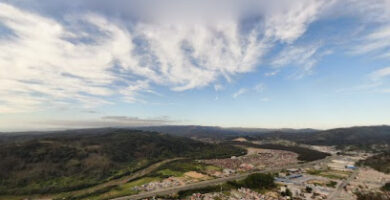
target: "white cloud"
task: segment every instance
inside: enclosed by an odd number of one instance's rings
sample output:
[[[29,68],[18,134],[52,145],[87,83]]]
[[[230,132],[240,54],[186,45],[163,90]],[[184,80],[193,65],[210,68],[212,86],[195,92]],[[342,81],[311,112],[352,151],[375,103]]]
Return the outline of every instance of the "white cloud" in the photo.
[[[362,39],[358,45],[354,46],[352,51],[350,51],[354,54],[364,54],[369,53],[376,52],[376,57],[390,57],[390,50],[388,50],[390,47],[390,24],[382,27],[373,31]]]
[[[332,51],[320,49],[323,46],[327,45],[331,46],[336,44],[325,40],[330,38],[324,38],[324,41],[303,45],[299,45],[289,42],[288,38],[288,34],[299,33],[307,30],[306,26],[318,18],[322,17],[335,18],[339,17],[354,18],[359,20],[359,30],[355,34],[360,34],[361,39],[356,40],[360,35],[354,35],[352,38],[347,36],[341,39],[344,47],[352,44],[352,50],[349,51],[354,54],[360,54],[375,53],[375,57],[386,58],[390,58],[390,0],[384,0],[366,1],[362,0],[335,0],[331,1],[314,1],[314,3],[308,4],[305,12],[301,12],[301,16],[306,20],[300,20],[299,17],[287,17],[284,21],[292,26],[294,20],[299,21],[294,28],[290,28],[286,25],[280,27],[292,30],[289,32],[285,32],[285,36],[276,33],[273,35],[280,35],[279,39],[286,41],[288,44],[272,62],[271,64],[276,67],[288,66],[295,66],[300,68],[300,71],[290,76],[294,78],[300,78],[307,74],[311,73],[313,68],[323,56],[333,53]],[[265,74],[267,76],[271,76],[276,74],[281,70],[276,70]],[[305,28],[300,29],[299,23]],[[297,38],[292,36],[293,41]],[[283,17],[279,20],[283,22]],[[293,10],[289,13],[297,11]],[[351,46],[346,47],[351,49]],[[291,14],[297,16],[296,14]]]
[[[299,78],[306,74],[310,74],[312,71],[312,69],[317,63],[320,58],[329,52],[319,52],[320,44],[313,44],[315,45],[295,46],[289,46],[284,49],[273,59],[271,63],[275,68],[279,68],[287,66],[293,66],[299,68],[299,72],[294,75],[297,78]]]
[[[224,86],[220,84],[215,84],[214,87],[215,92],[216,91],[220,91],[224,89]]]
[[[389,93],[390,89],[388,89],[388,85],[386,80],[390,80],[390,67],[384,67],[384,68],[376,70],[372,72],[367,75],[368,80],[365,81],[365,83],[359,85],[352,88],[346,88],[340,89],[336,92],[349,92],[362,91],[366,91],[384,93]]]
[[[248,92],[248,89],[244,88],[242,88],[240,89],[233,94],[233,96],[232,94],[233,98],[236,98]]]
[[[365,1],[361,0],[350,0],[349,3],[353,5],[351,8],[346,7],[346,12],[348,12],[352,15],[360,17],[361,23],[363,28],[364,28],[360,37],[350,50],[350,53],[359,55],[360,54],[366,54],[370,53],[374,54],[378,58],[390,58],[390,16],[390,1],[388,0]],[[375,24],[375,27],[373,28],[372,24]]]
[[[380,93],[389,93],[390,91],[389,87],[388,80],[390,80],[390,67],[384,67],[384,68],[377,70],[371,73],[369,76],[371,80],[372,81],[368,84],[367,85],[372,87],[368,89],[370,89]]]
[[[264,75],[268,77],[271,76],[275,76],[278,72],[279,74],[280,70],[274,70],[270,72],[266,72]]]
[[[35,13],[4,3],[0,3],[0,25],[6,28],[11,33],[0,37],[0,112],[32,111],[41,108],[72,105],[72,106],[89,107],[110,103],[108,98],[119,95],[125,102],[146,102],[142,97],[144,93],[154,93],[153,86],[164,86],[176,91],[198,88],[213,84],[222,77],[229,80],[231,76],[252,71],[272,46],[278,41],[291,43],[302,35],[310,23],[317,18],[321,10],[327,4],[325,0],[291,2],[282,0],[284,7],[278,3],[268,3],[248,0],[244,2],[229,1],[210,4],[204,1],[189,5],[169,3],[157,10],[152,5],[156,1],[138,2],[141,12],[136,11],[137,5],[133,10],[139,21],[124,21],[105,17],[102,10],[96,9],[96,12],[87,11],[83,14],[68,15],[60,19]],[[95,2],[87,1],[78,5],[100,6],[105,9],[106,2],[102,1]],[[257,19],[247,27],[243,27],[244,21],[253,16]],[[68,3],[55,1],[60,4],[48,2],[50,8]],[[42,2],[30,1],[39,7]],[[176,6],[181,6],[178,11],[172,12]],[[117,6],[115,9],[130,13]],[[196,12],[202,10],[203,18]],[[117,2],[112,5],[121,5],[124,2]],[[204,9],[210,6],[218,9]]]
[[[24,111],[24,105],[28,105],[32,109],[41,105],[47,106],[65,101],[79,101],[85,106],[91,105],[95,102],[103,102],[101,98],[113,94],[108,86],[117,78],[108,71],[115,56],[123,51],[129,51],[131,47],[125,45],[128,41],[128,33],[100,18],[89,16],[85,20],[98,27],[100,31],[104,31],[108,36],[104,37],[92,37],[94,43],[90,44],[82,43],[76,44],[63,39],[67,37],[74,37],[77,33],[69,32],[64,26],[53,20],[23,11],[6,4],[0,4],[0,22],[13,31],[13,35],[0,40],[0,91],[3,95],[0,98],[3,102],[3,106],[8,108],[8,111]],[[14,99],[29,98],[29,103],[14,103]],[[35,100],[34,105],[30,103]]]
[[[177,121],[172,120],[167,117],[148,118],[144,118],[124,116],[104,116],[100,118],[88,119],[76,119],[60,120],[56,119],[38,120],[34,120],[30,119],[24,121],[24,126],[9,126],[15,122],[11,121],[0,121],[0,127],[5,130],[15,131],[48,130],[57,130],[73,128],[88,128],[111,127],[132,127],[153,126],[166,125],[170,124],[177,123]]]
[[[149,85],[148,81],[140,80],[137,81],[126,87],[119,90],[119,93],[123,95],[124,97],[123,99],[127,102],[131,103],[140,102],[146,102],[140,98],[137,98],[140,96],[140,92],[146,92],[153,93],[153,91],[149,89]]]
[[[371,79],[374,81],[379,81],[386,77],[390,76],[390,67],[386,67],[375,71],[370,74]]]
[[[266,14],[265,27],[266,28],[265,35],[288,43],[292,43],[306,31],[308,25],[312,22],[317,19],[318,15],[325,9],[330,6],[335,2],[333,1],[312,0],[291,1],[285,0],[287,1],[282,1],[276,2],[269,7],[271,7]]]

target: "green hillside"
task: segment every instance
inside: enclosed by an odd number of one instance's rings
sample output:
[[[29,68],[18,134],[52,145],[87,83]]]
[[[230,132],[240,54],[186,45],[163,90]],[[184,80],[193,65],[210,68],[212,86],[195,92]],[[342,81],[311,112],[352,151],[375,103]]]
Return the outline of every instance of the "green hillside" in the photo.
[[[359,161],[358,163],[359,165],[368,166],[376,170],[386,173],[390,173],[390,153],[388,152],[384,153],[372,156],[364,160]]]
[[[299,143],[318,145],[335,145],[340,148],[351,147],[359,149],[370,150],[381,150],[389,145],[390,145],[390,126],[369,126],[365,127],[361,127],[341,128],[312,132],[298,133],[274,132],[255,136],[248,136],[249,139],[262,140],[270,140],[281,139],[293,141]],[[381,145],[381,149],[377,148]]]
[[[7,136],[0,147],[0,194],[16,194],[49,193],[74,190],[97,184],[107,180],[123,176],[161,160],[178,157],[199,158],[207,158],[224,157],[242,154],[243,150],[232,146],[207,144],[187,138],[172,136],[150,132],[120,129],[109,129],[108,131],[96,133],[78,131],[53,134],[38,135],[25,139],[21,136],[14,140]]]

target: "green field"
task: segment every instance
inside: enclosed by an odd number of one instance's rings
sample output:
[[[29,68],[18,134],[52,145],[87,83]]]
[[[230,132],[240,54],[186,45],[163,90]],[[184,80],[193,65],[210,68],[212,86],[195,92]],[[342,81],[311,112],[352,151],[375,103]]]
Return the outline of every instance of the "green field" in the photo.
[[[313,175],[320,176],[332,179],[337,179],[339,180],[347,178],[351,173],[352,172],[347,171],[343,171],[333,170],[327,169],[329,170],[313,170],[307,171],[307,173]]]
[[[216,166],[205,164],[194,160],[190,160],[188,159],[186,160],[180,160],[171,162],[164,165],[160,167],[154,172],[149,175],[150,176],[154,176],[158,177],[165,178],[172,176],[178,177],[183,176],[185,172],[194,171],[202,173],[206,173],[208,171],[221,171],[222,169]]]

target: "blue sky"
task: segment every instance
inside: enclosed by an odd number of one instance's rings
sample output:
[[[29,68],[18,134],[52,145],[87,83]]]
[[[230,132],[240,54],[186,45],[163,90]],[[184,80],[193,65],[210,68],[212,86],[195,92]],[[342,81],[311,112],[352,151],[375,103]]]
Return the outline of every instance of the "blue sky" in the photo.
[[[296,128],[329,128],[345,126],[390,124],[390,0],[300,0],[296,1],[280,0],[273,1],[249,0],[235,1],[231,0],[197,1],[167,0],[135,0],[131,1],[75,0],[5,0],[0,3],[0,131],[99,127],[110,126],[136,126],[182,124],[207,125],[229,127]]]

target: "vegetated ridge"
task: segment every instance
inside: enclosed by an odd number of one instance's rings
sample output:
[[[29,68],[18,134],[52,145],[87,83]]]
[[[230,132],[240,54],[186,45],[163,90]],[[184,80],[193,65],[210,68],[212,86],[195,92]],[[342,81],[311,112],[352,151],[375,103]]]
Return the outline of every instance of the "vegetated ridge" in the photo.
[[[13,136],[1,136],[3,142],[0,146],[0,193],[7,194],[51,193],[74,190],[83,188],[126,175],[160,160],[179,157],[194,158],[205,158],[228,157],[245,153],[243,149],[223,144],[217,145],[204,143],[187,138],[155,133],[124,129],[112,129],[95,133],[91,130],[85,131],[68,131],[55,134],[47,134],[23,137],[19,135],[17,139],[9,139]]]
[[[376,170],[386,173],[390,174],[390,152],[384,152],[367,158],[364,160],[360,160],[357,164],[361,166],[368,166]]]

